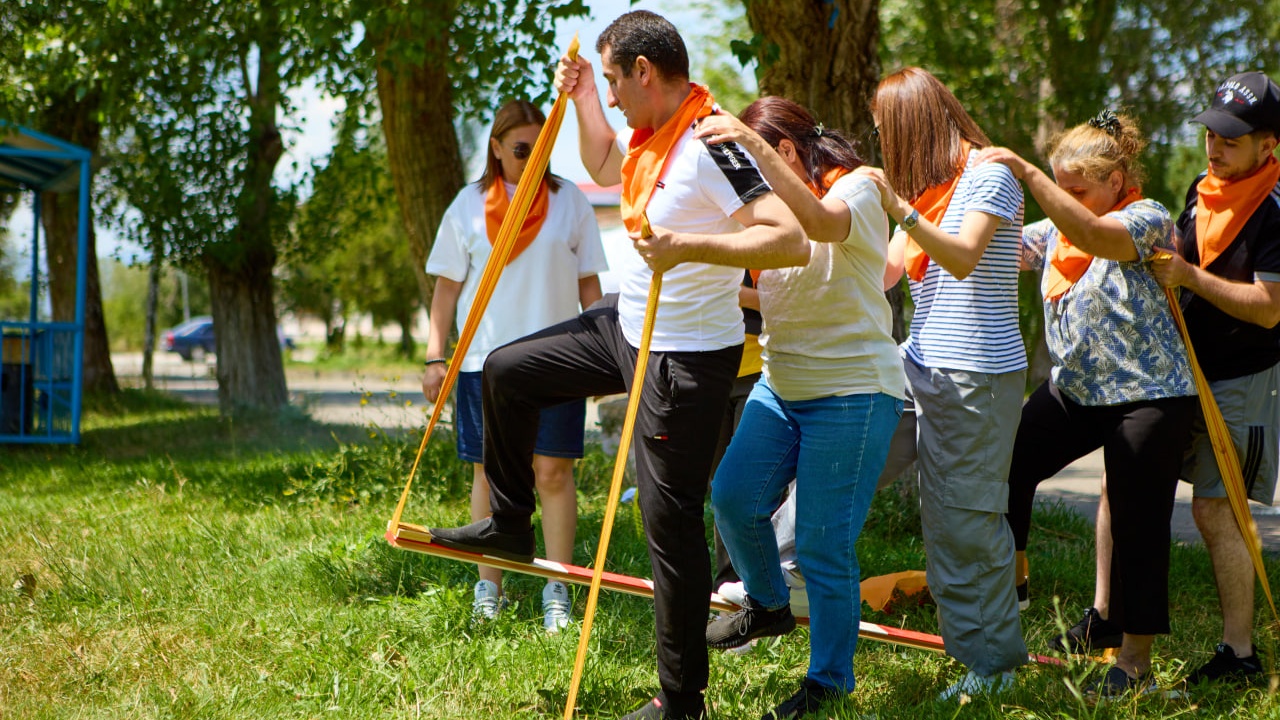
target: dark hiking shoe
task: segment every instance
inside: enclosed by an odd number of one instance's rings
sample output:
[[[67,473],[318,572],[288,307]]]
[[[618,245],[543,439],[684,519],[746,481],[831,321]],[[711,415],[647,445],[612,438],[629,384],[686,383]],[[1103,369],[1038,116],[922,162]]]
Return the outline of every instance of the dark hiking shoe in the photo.
[[[447,548],[482,554],[523,563],[530,563],[535,557],[535,537],[532,529],[522,533],[504,533],[497,530],[491,518],[486,518],[459,528],[430,528],[429,532],[432,538],[432,542]]]
[[[719,616],[706,627],[706,640],[709,647],[724,650],[740,647],[759,637],[783,635],[796,628],[796,622],[789,606],[784,606],[776,610],[767,610],[759,607],[749,596],[745,598],[746,604],[739,610],[731,614]]]
[[[1056,651],[1074,654],[1083,654],[1105,648],[1118,648],[1122,645],[1123,633],[1121,628],[1102,618],[1095,608],[1091,607],[1085,611],[1084,617],[1064,634],[1053,638],[1049,642],[1049,647]]]
[[[817,710],[825,703],[842,697],[845,693],[837,689],[823,685],[806,677],[802,680],[799,690],[790,698],[763,716],[761,720],[790,720],[802,718]]]
[[[1132,693],[1140,695],[1145,695],[1155,691],[1157,686],[1150,671],[1136,678],[1130,676],[1120,667],[1113,665],[1108,670],[1103,677],[1088,686],[1085,691],[1086,695],[1100,699],[1115,699]]]
[[[1262,677],[1263,671],[1256,649],[1252,655],[1243,658],[1237,657],[1231,646],[1221,643],[1216,646],[1214,657],[1208,662],[1190,673],[1186,679],[1186,686],[1191,687],[1203,682],[1212,682],[1247,683]]]
[[[640,708],[624,716],[621,720],[705,720],[705,708],[696,712],[677,715],[670,712],[665,707],[661,697],[657,697],[650,701]]]

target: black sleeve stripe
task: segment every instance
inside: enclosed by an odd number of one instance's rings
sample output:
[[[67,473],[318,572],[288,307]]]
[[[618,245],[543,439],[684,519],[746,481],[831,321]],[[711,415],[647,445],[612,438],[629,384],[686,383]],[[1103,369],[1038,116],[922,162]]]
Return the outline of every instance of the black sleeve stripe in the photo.
[[[718,167],[725,176],[744,205],[770,192],[771,188],[765,181],[759,171],[747,158],[745,153],[737,143],[726,143],[712,144],[704,137],[702,141]]]

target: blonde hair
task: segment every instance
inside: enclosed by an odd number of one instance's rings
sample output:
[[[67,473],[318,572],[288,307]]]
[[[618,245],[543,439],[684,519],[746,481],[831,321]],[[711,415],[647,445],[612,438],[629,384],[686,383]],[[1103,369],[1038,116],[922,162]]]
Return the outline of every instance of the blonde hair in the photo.
[[[1127,115],[1105,110],[1089,121],[1062,132],[1052,140],[1049,159],[1052,166],[1073,173],[1077,173],[1094,182],[1104,182],[1116,171],[1120,171],[1124,178],[1124,186],[1141,188],[1146,176],[1139,157],[1148,143],[1134,119]]]

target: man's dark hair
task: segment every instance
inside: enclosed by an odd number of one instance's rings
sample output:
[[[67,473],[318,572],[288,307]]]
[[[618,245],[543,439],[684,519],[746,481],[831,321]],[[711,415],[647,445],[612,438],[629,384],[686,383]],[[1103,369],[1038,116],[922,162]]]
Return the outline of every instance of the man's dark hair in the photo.
[[[620,66],[624,77],[630,77],[637,57],[643,56],[655,67],[664,78],[688,80],[689,76],[689,60],[685,44],[677,29],[667,20],[661,16],[647,10],[638,10],[624,14],[611,23],[600,35],[596,44],[596,51],[602,54],[605,47],[610,48],[612,62]]]

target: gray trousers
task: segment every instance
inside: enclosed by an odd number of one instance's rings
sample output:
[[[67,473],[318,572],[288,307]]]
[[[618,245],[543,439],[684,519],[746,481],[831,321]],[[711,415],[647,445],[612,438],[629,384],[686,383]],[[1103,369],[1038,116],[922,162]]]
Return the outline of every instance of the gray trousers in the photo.
[[[977,674],[987,676],[1016,667],[1027,661],[1027,650],[1022,637],[1015,587],[1014,539],[1005,517],[1009,493],[1007,480],[1024,391],[1025,371],[991,374],[923,367],[905,358],[909,400],[914,404],[916,429],[915,455],[919,465],[922,526],[928,587],[937,604],[941,634],[947,652]],[[900,469],[910,462],[909,451],[897,447],[888,464]]]

